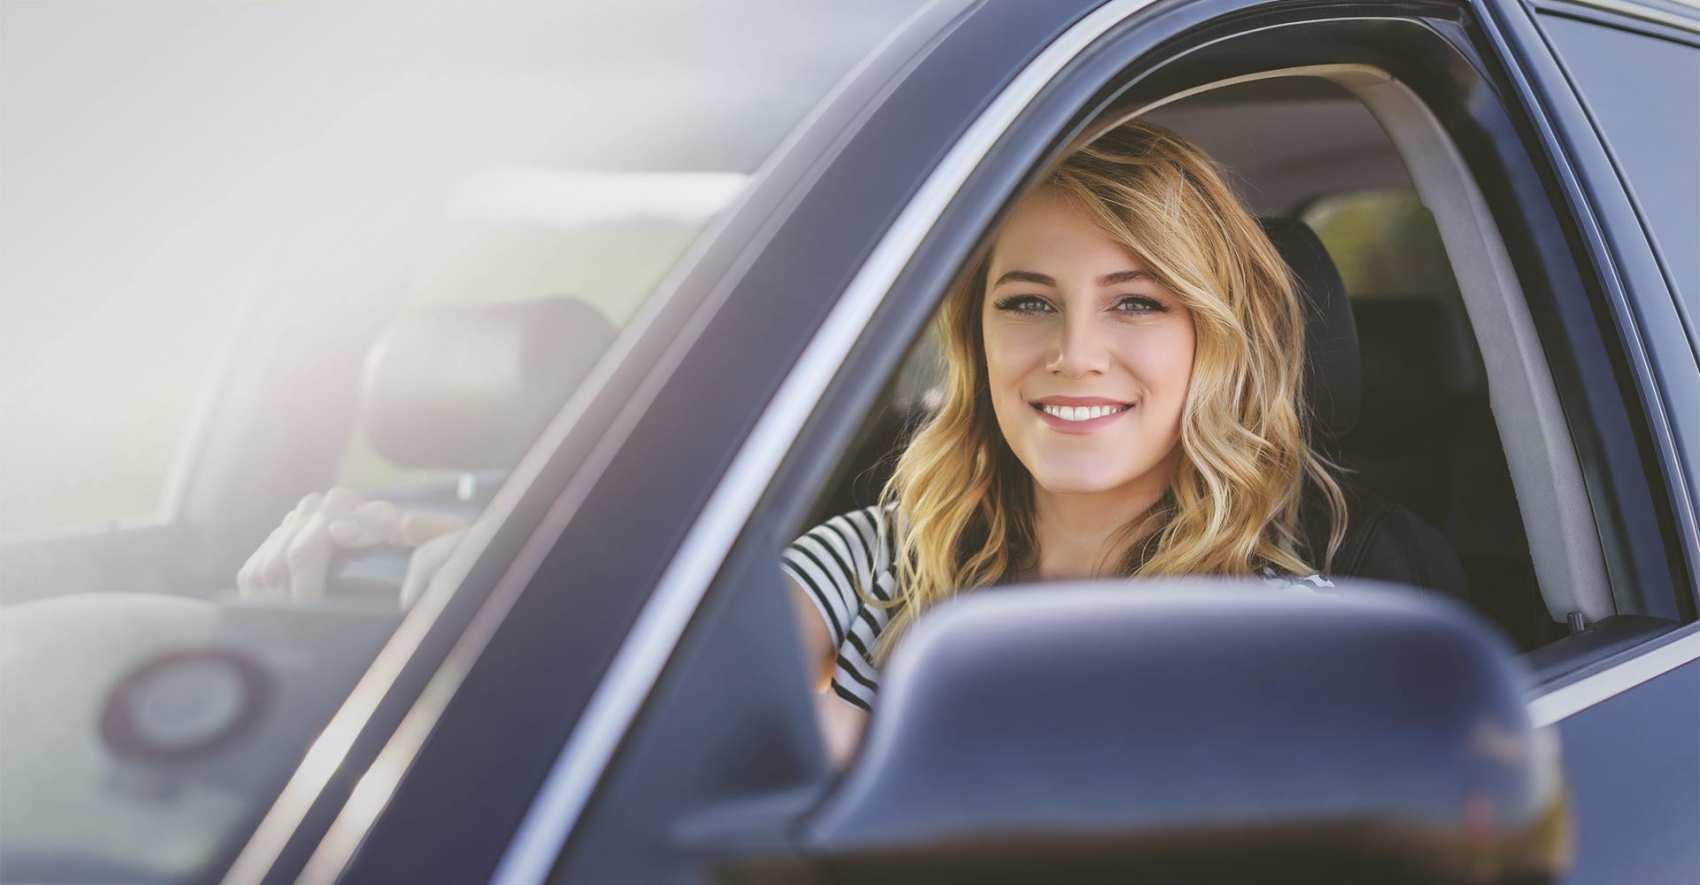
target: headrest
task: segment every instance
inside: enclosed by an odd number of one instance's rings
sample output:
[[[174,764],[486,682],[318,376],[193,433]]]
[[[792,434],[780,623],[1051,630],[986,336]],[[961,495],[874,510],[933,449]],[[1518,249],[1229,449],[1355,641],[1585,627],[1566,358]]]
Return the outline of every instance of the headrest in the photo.
[[[513,466],[562,406],[615,337],[615,328],[597,309],[575,298],[554,297],[489,305],[432,307],[403,315],[379,336],[368,352],[362,388],[361,409],[364,429],[372,447],[387,460],[404,467],[469,471]]]
[[[1261,218],[1262,227],[1289,266],[1298,282],[1306,316],[1306,396],[1315,421],[1314,431],[1335,439],[1349,433],[1358,421],[1362,397],[1362,373],[1357,332],[1350,303],[1339,272],[1316,235],[1301,221],[1283,218]]]
[[[1453,314],[1455,305],[1443,298],[1420,295],[1362,297],[1354,304],[1364,349],[1363,380],[1365,394],[1361,436],[1366,432],[1392,443],[1437,420],[1460,399],[1479,396],[1479,359],[1464,319]]]

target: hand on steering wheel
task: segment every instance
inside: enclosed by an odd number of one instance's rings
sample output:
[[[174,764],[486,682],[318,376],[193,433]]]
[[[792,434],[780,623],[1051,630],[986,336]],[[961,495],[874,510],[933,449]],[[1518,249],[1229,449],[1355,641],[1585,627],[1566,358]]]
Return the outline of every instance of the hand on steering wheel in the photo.
[[[369,501],[357,493],[341,487],[305,496],[241,567],[237,576],[238,593],[245,597],[285,597],[297,600],[315,599],[324,596],[333,555],[344,550],[359,550],[385,543],[414,548],[400,594],[401,605],[406,608],[418,597],[464,534],[468,523],[457,517],[430,512],[402,510],[389,501]]]

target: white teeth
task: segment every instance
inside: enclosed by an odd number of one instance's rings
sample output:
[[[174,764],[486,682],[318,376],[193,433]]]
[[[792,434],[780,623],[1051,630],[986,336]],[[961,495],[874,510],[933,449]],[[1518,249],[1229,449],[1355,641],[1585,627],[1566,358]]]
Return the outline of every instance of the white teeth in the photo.
[[[1075,422],[1091,420],[1125,410],[1127,406],[1106,406],[1076,407],[1041,404],[1041,409],[1049,414],[1067,421]]]

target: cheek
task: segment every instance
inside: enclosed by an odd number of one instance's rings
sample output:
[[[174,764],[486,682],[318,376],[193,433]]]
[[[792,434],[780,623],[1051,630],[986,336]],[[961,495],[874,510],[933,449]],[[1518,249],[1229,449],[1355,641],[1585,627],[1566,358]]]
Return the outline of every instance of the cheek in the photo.
[[[1195,342],[1191,319],[1184,321],[1143,330],[1141,335],[1131,336],[1122,349],[1123,362],[1155,396],[1164,401],[1177,401],[1183,399],[1189,385],[1195,353]]]
[[[1019,398],[1021,381],[1042,361],[1045,345],[1043,336],[1034,329],[1002,323],[988,323],[983,330],[988,381],[995,401],[1011,397]]]

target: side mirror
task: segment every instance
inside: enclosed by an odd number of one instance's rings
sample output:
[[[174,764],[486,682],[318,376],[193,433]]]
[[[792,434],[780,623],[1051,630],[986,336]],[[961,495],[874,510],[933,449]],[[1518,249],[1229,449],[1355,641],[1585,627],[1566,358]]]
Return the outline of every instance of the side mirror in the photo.
[[[839,782],[791,829],[790,869],[811,868],[833,882],[984,880],[1222,882],[1537,882],[1552,880],[1568,864],[1570,832],[1554,735],[1533,729],[1524,700],[1529,681],[1509,646],[1465,608],[1432,595],[1347,581],[1325,592],[1275,591],[1243,580],[1189,579],[1150,584],[1130,593],[1122,581],[1024,587],[965,595],[931,611],[893,653],[862,747]],[[776,867],[723,866],[729,876]]]

